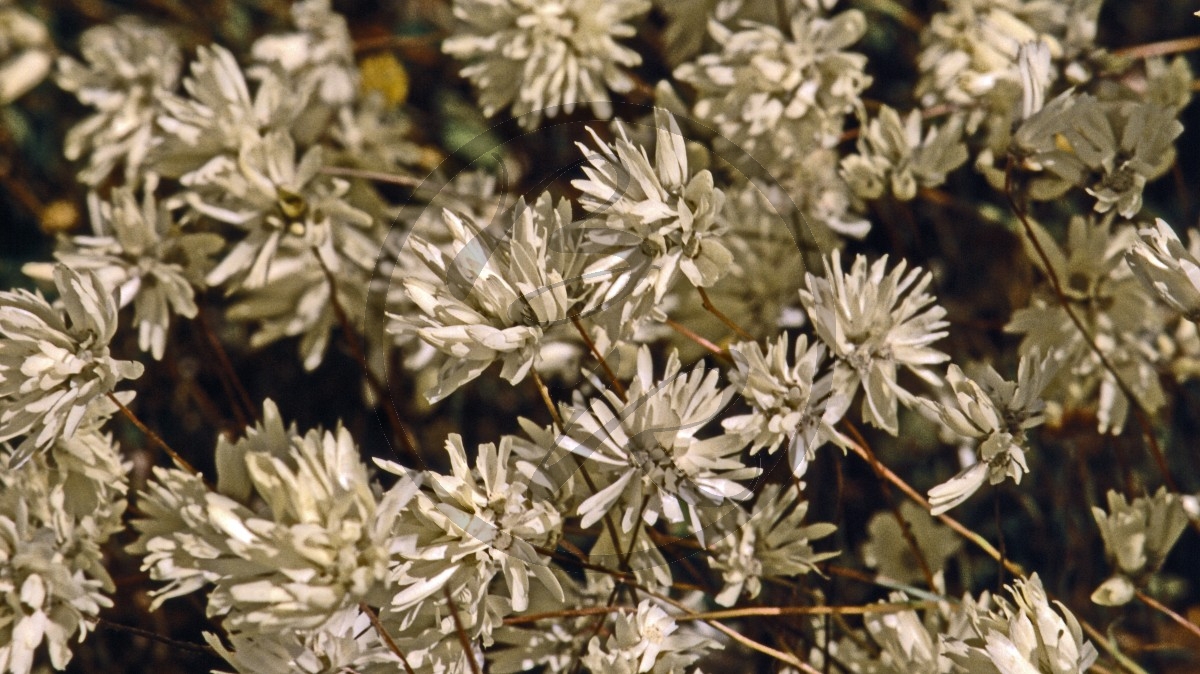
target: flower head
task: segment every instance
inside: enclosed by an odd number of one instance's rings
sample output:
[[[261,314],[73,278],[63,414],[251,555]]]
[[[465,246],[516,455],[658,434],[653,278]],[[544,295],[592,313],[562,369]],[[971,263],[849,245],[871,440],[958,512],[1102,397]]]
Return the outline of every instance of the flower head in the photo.
[[[817,376],[825,361],[825,348],[822,343],[809,346],[805,336],[797,337],[789,365],[787,334],[768,346],[765,355],[757,343],[741,343],[729,349],[738,367],[732,377],[753,410],[751,414],[728,417],[721,422],[726,431],[753,435],[752,454],[765,448],[772,454],[787,440],[791,469],[796,478],[802,476],[817,447],[824,442],[831,430],[825,415],[832,390],[832,377],[827,373]]]
[[[513,114],[525,128],[535,128],[544,117],[556,117],[561,110],[570,114],[577,104],[587,103],[602,119],[611,116],[611,105],[607,89],[623,93],[633,89],[633,80],[624,69],[639,65],[642,57],[616,40],[632,36],[636,30],[627,22],[646,12],[651,4],[646,0],[455,0],[454,13],[460,22],[458,32],[443,43],[446,53],[469,63],[461,72],[479,89],[479,103],[488,117],[496,114],[500,109],[511,106]]]
[[[124,180],[127,185],[139,183],[147,157],[157,142],[154,120],[162,109],[160,102],[178,86],[182,72],[182,53],[169,33],[130,17],[122,17],[113,23],[90,28],[79,39],[84,63],[65,56],[59,58],[56,79],[60,87],[76,94],[81,103],[95,108],[95,112],[71,129],[65,140],[64,153],[69,160],[86,157],[87,165],[79,174],[79,180],[90,185],[99,185],[117,166],[124,165]]]
[[[832,418],[839,419],[861,384],[864,389],[863,415],[866,421],[893,434],[898,430],[897,409],[898,397],[911,398],[897,383],[897,367],[904,366],[931,384],[938,384],[938,378],[927,366],[948,360],[947,355],[930,347],[931,343],[946,335],[945,311],[926,290],[933,277],[917,268],[907,271],[904,261],[888,273],[886,256],[868,267],[866,257],[858,256],[849,272],[842,271],[840,252],[835,251],[826,265],[826,279],[807,274],[807,289],[800,290],[800,297],[818,336],[829,348],[835,359],[833,386],[834,395],[841,401]]]
[[[1137,586],[1161,567],[1172,547],[1187,526],[1188,518],[1180,498],[1161,487],[1153,496],[1136,498],[1131,503],[1116,491],[1109,491],[1107,496],[1109,513],[1093,506],[1092,511],[1101,533],[1108,558],[1116,572],[1091,595],[1094,602],[1106,605],[1120,605],[1132,600]]]
[[[1200,260],[1187,248],[1183,245],[1171,226],[1159,217],[1154,227],[1138,229],[1138,236],[1125,254],[1125,260],[1141,282],[1169,306],[1194,322],[1200,320]]]
[[[698,88],[700,97],[693,110],[699,118],[712,123],[724,136],[769,167],[777,167],[795,159],[797,154],[819,147],[832,147],[841,133],[846,115],[861,107],[860,94],[872,81],[864,70],[866,56],[846,50],[866,33],[866,18],[859,10],[848,10],[828,18],[809,5],[792,10],[788,35],[773,25],[746,22],[736,31],[716,21],[709,22],[709,34],[722,47],[719,53],[706,54],[677,68],[674,75]]]
[[[985,367],[978,382],[968,378],[957,365],[950,364],[946,378],[953,394],[952,404],[943,404],[919,398],[919,404],[957,435],[979,443],[978,452],[980,461],[968,467],[952,479],[930,490],[929,495],[933,514],[938,515],[963,502],[982,485],[984,479],[995,485],[1009,477],[1018,483],[1028,470],[1024,454],[1028,447],[1025,435],[1026,430],[1042,423],[1044,403],[1039,397],[1056,372],[1056,363],[1041,358],[1036,352],[1021,359],[1017,382],[1006,381],[990,366]]]
[[[60,264],[54,271],[54,280],[61,297],[61,306],[51,306],[41,295],[22,290],[0,292],[0,442],[25,435],[16,450],[17,457],[27,458],[35,451],[47,449],[55,440],[72,437],[85,417],[89,406],[113,390],[119,381],[139,377],[143,370],[141,363],[114,359],[108,347],[117,327],[117,306],[114,296],[98,277],[89,272],[80,273]]]
[[[578,505],[583,526],[590,526],[619,504],[624,511],[620,526],[627,532],[635,526],[638,512],[647,524],[654,524],[660,516],[672,523],[689,522],[697,533],[700,528],[695,506],[747,499],[752,493],[737,482],[757,476],[760,470],[745,466],[738,457],[747,440],[738,434],[724,433],[702,439],[695,436],[729,404],[734,390],[717,386],[718,372],[698,365],[689,372],[683,372],[677,354],[669,355],[662,377],[655,377],[650,350],[644,347],[638,353],[636,375],[627,390],[627,402],[613,391],[604,391],[603,396],[562,410],[566,425],[558,446],[582,456],[598,469],[607,485]]]

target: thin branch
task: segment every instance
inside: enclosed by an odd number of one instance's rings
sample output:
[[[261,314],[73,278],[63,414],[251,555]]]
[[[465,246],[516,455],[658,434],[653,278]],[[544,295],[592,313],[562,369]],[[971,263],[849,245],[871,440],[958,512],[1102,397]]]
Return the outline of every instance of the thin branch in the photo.
[[[365,352],[337,295],[337,285],[335,276],[325,263],[320,254],[314,248],[313,253],[321,267],[329,285],[331,306],[341,327],[343,335],[351,352],[385,412],[393,431],[393,435],[399,439],[411,461],[416,465],[422,465],[415,439],[410,430],[401,418],[389,391],[370,368]]]
[[[1184,617],[1160,602],[1138,589],[1136,593],[1137,598],[1150,607],[1158,611],[1172,620],[1195,636],[1200,637],[1200,627],[1188,620]]]
[[[715,307],[711,301],[706,291],[701,286],[695,286],[702,300],[703,307],[709,312],[743,339],[749,341],[755,341],[753,336]]]
[[[733,362],[726,350],[700,335],[689,328],[672,319],[667,318],[665,323],[674,330],[707,350],[713,355],[728,362]]]
[[[1148,58],[1192,51],[1200,49],[1200,35],[1139,45],[1113,50],[1114,55],[1132,58]]]
[[[162,643],[176,649],[216,656],[216,650],[206,644],[200,644],[176,640],[145,629],[113,622],[101,617],[95,617],[94,627],[102,627],[131,634],[157,642]]]
[[[1019,565],[1005,558],[994,546],[981,536],[948,515],[944,513],[936,517],[942,522],[956,532],[976,545],[995,561],[1002,564],[1011,573],[1017,576],[1025,576],[1024,569]],[[877,466],[883,477],[906,494],[909,498],[928,511],[931,507],[928,501],[906,482],[883,464],[872,461],[871,454],[856,443],[850,443],[849,448],[865,461]]]
[[[458,608],[452,597],[448,587],[443,587],[443,593],[447,601],[459,641],[468,660],[472,674],[481,674],[480,668],[475,656],[474,649],[461,621],[458,611]]]
[[[219,338],[207,320],[203,308],[196,313],[195,323],[213,353],[219,367],[219,379],[231,406],[240,429],[249,425],[249,420],[258,420],[258,407],[254,405]]]
[[[617,378],[615,373],[610,367],[603,355],[599,351],[595,343],[578,317],[574,315],[570,317],[573,324],[592,354],[597,360],[601,366],[618,396],[623,402],[627,402],[627,395],[625,389]]]
[[[199,472],[173,449],[156,433],[148,427],[127,407],[120,401],[114,393],[108,392],[105,396],[116,405],[125,418],[135,425],[141,433],[147,437],[152,443],[157,445],[166,453],[182,468],[193,475],[200,476]]]
[[[909,523],[904,519],[894,498],[888,482],[883,475],[883,467],[865,439],[855,425],[848,420],[844,420],[843,425],[847,428],[854,439],[865,452],[874,471],[884,497],[893,517],[899,526],[902,535],[917,560],[928,587],[933,591],[937,591],[937,585],[931,568],[913,534]]]
[[[390,635],[376,613],[370,606],[364,602],[359,604],[359,609],[367,616],[371,623],[377,634],[385,644],[389,650],[399,658],[405,670],[406,674],[415,674],[404,653]]]
[[[1112,377],[1121,392],[1128,400],[1147,446],[1159,469],[1166,484],[1171,491],[1180,492],[1170,473],[1162,451],[1141,401],[1122,377],[1073,308],[1044,248],[1036,235],[1024,209],[1017,200],[1013,184],[1014,159],[1010,154],[1005,169],[1005,195],[1012,210],[1022,224],[1026,236],[1030,241],[1042,264],[1058,301],[1086,343]],[[1193,525],[1199,532],[1200,526]]]

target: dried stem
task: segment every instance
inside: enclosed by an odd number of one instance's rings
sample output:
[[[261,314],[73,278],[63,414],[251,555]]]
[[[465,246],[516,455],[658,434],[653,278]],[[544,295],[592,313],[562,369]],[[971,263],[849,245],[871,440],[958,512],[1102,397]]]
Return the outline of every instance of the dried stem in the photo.
[[[108,399],[116,405],[123,416],[136,426],[139,431],[171,457],[179,466],[194,476],[200,476],[199,472],[168,445],[159,435],[149,428],[127,407],[120,401],[114,393],[110,392],[106,394]]]
[[[400,441],[410,461],[417,465],[422,465],[421,459],[414,436],[401,418],[388,389],[378,378],[370,368],[366,355],[349,319],[337,296],[337,286],[335,276],[315,249],[313,253],[322,268],[330,288],[330,302],[350,351],[382,406],[392,428],[393,433]]]
[[[570,319],[592,354],[597,360],[609,379],[614,391],[623,402],[627,402],[627,395],[625,389],[617,378],[615,373],[610,367],[603,355],[599,351],[595,343],[578,317],[574,315]]]
[[[1128,400],[1148,448],[1156,463],[1168,488],[1172,491],[1179,491],[1170,473],[1162,451],[1141,401],[1120,375],[1111,361],[1099,346],[1091,333],[1073,308],[1044,248],[1036,235],[1024,209],[1017,200],[1013,184],[1014,159],[1010,155],[1005,170],[1005,195],[1012,210],[1022,224],[1026,236],[1030,241],[1041,262],[1058,301],[1084,340],[1106,370],[1110,373],[1121,392]],[[1192,525],[1200,532],[1200,525]]]
[[[406,674],[415,674],[404,653],[390,635],[380,620],[377,614],[370,606],[364,602],[359,604],[359,609],[367,616],[376,632],[389,650],[399,658],[405,670]]]
[[[881,490],[892,514],[897,523],[904,538],[918,562],[928,587],[936,593],[937,587],[933,572],[917,542],[911,530],[909,523],[904,519],[894,498],[888,482],[884,477],[882,465],[856,426],[848,420],[844,420],[843,424],[866,454],[879,482]]]
[[[254,404],[235,369],[222,343],[205,316],[203,307],[196,314],[195,323],[216,358],[220,371],[219,378],[240,428],[244,428],[249,424],[249,420],[258,420],[258,409]]]
[[[463,626],[458,612],[458,608],[452,597],[448,587],[443,587],[443,593],[447,601],[459,641],[468,660],[472,674],[481,674],[480,668],[475,656],[474,649],[468,636]]]
[[[743,339],[749,341],[755,341],[753,336],[719,310],[714,306],[705,290],[699,286],[695,286],[702,300],[703,307],[709,312]]]
[[[1148,58],[1192,51],[1200,49],[1200,35],[1139,45],[1113,50],[1114,55],[1123,56],[1131,58]]]
[[[1188,620],[1184,617],[1160,602],[1140,590],[1136,590],[1136,595],[1138,599],[1150,607],[1166,616],[1191,633],[1195,636],[1200,637],[1200,627]]]
[[[936,517],[943,523],[976,545],[995,561],[1002,564],[1011,573],[1017,576],[1024,576],[1025,572],[1021,566],[1005,558],[997,549],[981,536],[948,515],[944,513]],[[852,443],[849,448],[864,460],[876,467],[883,477],[902,491],[912,500],[927,510],[931,510],[930,503],[905,481],[880,462],[872,459],[872,454],[857,443]]]
[[[665,323],[674,330],[707,350],[715,356],[724,360],[732,362],[728,352],[709,340],[701,336],[689,328],[672,319],[667,318]]]

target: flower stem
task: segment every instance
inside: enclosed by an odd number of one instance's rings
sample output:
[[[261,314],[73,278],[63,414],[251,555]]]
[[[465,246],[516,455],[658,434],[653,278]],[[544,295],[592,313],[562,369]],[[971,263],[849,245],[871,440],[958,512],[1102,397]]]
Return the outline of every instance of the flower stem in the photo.
[[[182,468],[191,474],[197,476],[201,475],[191,464],[184,459],[174,450],[156,433],[148,427],[127,407],[120,401],[114,393],[108,391],[106,395],[110,401],[114,403],[122,414],[144,435],[153,443],[157,445],[166,453]]]

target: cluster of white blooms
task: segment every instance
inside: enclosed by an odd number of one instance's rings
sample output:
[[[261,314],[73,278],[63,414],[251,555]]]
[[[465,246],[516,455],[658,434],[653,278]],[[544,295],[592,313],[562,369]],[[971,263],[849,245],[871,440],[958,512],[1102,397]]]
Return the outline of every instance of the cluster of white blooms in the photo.
[[[866,18],[859,10],[847,10],[827,18],[820,2],[809,0],[793,10],[781,29],[773,25],[744,22],[736,29],[711,20],[708,28],[713,40],[722,47],[720,52],[702,55],[676,69],[675,76],[699,90],[693,112],[703,121],[713,124],[720,134],[769,168],[779,167],[798,158],[797,154],[818,146],[831,147],[837,143],[847,115],[861,110],[860,94],[872,81],[865,72],[866,56],[845,50],[861,39],[866,30]]]
[[[656,377],[650,351],[644,347],[638,352],[635,376],[623,395],[613,390],[602,391],[602,397],[563,406],[561,415],[567,424],[557,445],[585,459],[604,481],[604,486],[577,506],[584,527],[598,521],[616,508],[621,528],[628,533],[641,519],[651,526],[661,517],[672,524],[688,523],[697,534],[701,528],[697,507],[748,499],[752,493],[738,482],[758,476],[760,469],[746,466],[739,457],[749,438],[735,433],[719,433],[703,439],[697,437],[730,403],[735,390],[718,385],[719,372],[699,365],[685,372],[676,353],[670,354],[661,376]]]
[[[401,335],[414,334],[447,356],[436,388],[426,394],[430,401],[439,400],[478,376],[495,360],[503,361],[502,377],[515,384],[523,379],[535,362],[544,332],[568,323],[580,310],[579,259],[562,232],[571,221],[568,202],[560,201],[556,206],[548,193],[532,205],[522,202],[485,225],[469,215],[445,211],[442,218],[452,241],[442,246],[413,234],[408,243],[428,270],[427,278],[411,276],[402,280],[407,297],[423,315],[391,314],[390,330]]]
[[[1171,549],[1187,526],[1188,518],[1179,495],[1168,493],[1164,487],[1154,494],[1128,502],[1124,496],[1114,491],[1109,491],[1107,497],[1110,512],[1094,507],[1092,511],[1103,538],[1108,557],[1117,572],[1094,591],[1092,601],[1106,605],[1119,605],[1129,602],[1133,597],[1138,585],[1161,567]]]
[[[869,199],[878,198],[888,191],[901,201],[911,200],[916,194],[918,187],[934,187],[943,183],[947,174],[962,165],[968,158],[966,146],[960,141],[961,131],[960,120],[954,119],[946,127],[930,129],[922,139],[920,111],[914,110],[904,120],[892,107],[884,106],[876,119],[872,119],[859,134],[858,153],[845,157],[841,163],[841,170],[847,182],[859,196]]]
[[[165,31],[127,16],[109,25],[99,26],[81,35],[79,47],[84,63],[65,56],[59,58],[56,76],[59,86],[76,94],[81,102],[97,111],[70,130],[66,138],[64,152],[69,159],[87,158],[87,167],[78,174],[81,181],[91,185],[100,184],[113,170],[123,166],[124,183],[132,185],[138,182],[147,159],[156,142],[154,121],[161,108],[162,99],[178,86],[182,72],[182,54],[174,39]]]
[[[1152,413],[1164,404],[1165,398],[1156,368],[1161,356],[1151,336],[1161,332],[1167,317],[1124,262],[1124,255],[1137,239],[1135,228],[1127,224],[1112,228],[1111,217],[1100,219],[1077,216],[1070,221],[1065,252],[1037,222],[1029,222],[1052,266],[1045,270],[1029,239],[1025,240],[1033,260],[1044,273],[1055,276],[1069,306],[1089,333],[1085,335],[1079,330],[1054,291],[1047,287],[1034,296],[1030,306],[1016,310],[1004,330],[1023,335],[1020,349],[1021,355],[1044,354],[1061,363],[1044,397],[1055,402],[1058,411],[1095,407],[1100,432],[1120,433],[1132,404],[1139,404]],[[1131,403],[1122,389],[1122,383],[1139,398]],[[1094,346],[1099,348],[1113,369],[1105,366]]]
[[[763,578],[777,578],[800,575],[817,570],[816,564],[837,555],[837,552],[815,552],[810,543],[835,533],[837,526],[827,523],[803,524],[809,503],[797,499],[804,483],[798,483],[796,490],[768,484],[757,497],[751,514],[738,510],[732,518],[732,528],[713,544],[714,556],[709,563],[712,568],[721,572],[725,587],[713,598],[719,605],[732,606],[743,596],[753,599],[759,596]]]
[[[0,446],[0,673],[27,674],[33,670],[35,653],[44,642],[54,668],[64,669],[73,656],[68,643],[86,638],[101,608],[112,606],[113,583],[104,565],[103,544],[121,530],[127,486],[126,469],[111,436],[99,430],[115,407],[105,404],[92,405],[73,434],[59,438],[46,453],[41,453],[22,463],[8,446]]]
[[[209,647],[239,673],[696,672],[726,667],[747,648],[795,668],[874,674],[1082,674],[1099,659],[1081,620],[1012,562],[1037,568],[1027,540],[1002,542],[1009,525],[1045,504],[1052,446],[1121,432],[1135,413],[1169,486],[1178,438],[1151,426],[1174,403],[1162,378],[1200,379],[1200,237],[1134,220],[1161,207],[1147,186],[1173,166],[1193,83],[1187,61],[1108,54],[1096,42],[1101,0],[949,0],[921,16],[894,1],[839,8],[837,0],[462,0],[405,7],[405,26],[430,23],[427,36],[394,36],[332,11],[330,0],[303,0],[271,15],[283,32],[240,34],[241,50],[191,41],[180,26],[125,17],[81,28],[75,57],[59,56],[38,19],[0,0],[0,106],[10,106],[48,74],[87,109],[62,143],[87,202],[87,233],[60,228],[52,262],[26,263],[24,273],[56,294],[0,289],[0,674],[63,668],[109,606],[147,588],[117,589],[108,572],[134,554],[151,584],[149,610],[189,594],[203,606]],[[234,365],[221,353],[220,385],[238,395],[231,429],[172,337],[205,306],[225,313],[209,340],[255,349],[289,337],[314,383],[337,332],[361,382],[407,450],[389,461],[350,399],[327,411],[332,430],[299,431],[268,397],[255,424]],[[1111,574],[1091,597],[1113,607],[1160,592],[1156,577],[1195,511],[1195,497],[1162,491],[1132,500],[1109,490],[1107,511],[1092,508],[1099,530],[1067,529],[1107,554]],[[133,415],[120,382],[140,378],[135,343],[177,382],[189,379],[210,435],[197,472]],[[977,307],[973,264],[993,253],[962,248],[974,236],[1025,249],[993,316]],[[1007,479],[1026,511],[996,514],[1000,546],[944,514]],[[126,461],[106,425],[117,411],[176,460],[174,468]],[[0,146],[28,145],[17,106],[0,110]],[[974,593],[993,566],[1018,573],[1008,598]],[[462,75],[406,101],[409,70]],[[912,487],[905,471],[957,445],[958,474],[917,468]],[[1155,625],[1136,615],[1102,645],[1122,664],[1121,638]],[[863,475],[897,487],[913,502],[863,497]],[[917,62],[880,68],[866,56],[902,43]],[[1127,485],[1145,484],[1146,458],[1121,456]],[[484,126],[505,110],[525,132],[510,138]],[[643,115],[585,127],[620,104]],[[1109,476],[1068,497],[1090,505]],[[1079,411],[1094,415],[1097,431],[1063,422]],[[791,616],[782,631],[741,619]],[[872,23],[886,15],[908,27],[899,34]],[[971,214],[957,233],[942,211]],[[983,181],[955,175],[971,159]],[[471,86],[479,111],[452,92]],[[140,486],[126,517],[128,483]]]
[[[89,194],[89,213],[94,235],[63,238],[55,255],[62,264],[72,269],[92,271],[107,287],[116,289],[119,308],[133,304],[140,348],[151,353],[156,360],[161,359],[165,351],[171,313],[190,319],[197,314],[193,286],[201,272],[196,267],[210,253],[222,248],[223,240],[216,234],[197,232],[182,234],[167,208],[155,199],[152,188],[147,188],[140,205],[131,189],[122,187],[113,189],[111,202],[104,201],[95,193]],[[26,274],[41,280],[51,280],[54,272],[53,264],[33,263],[25,267]]]
[[[109,344],[116,331],[117,311],[114,293],[91,272],[78,273],[60,264],[54,271],[54,281],[61,298],[60,306],[52,306],[40,294],[22,290],[0,292],[0,442],[21,438],[15,450],[18,465],[35,452],[47,450],[57,439],[73,437],[87,417],[89,408],[110,393],[120,381],[139,377],[144,370],[140,363],[116,359],[111,355]]]
[[[754,436],[751,454],[765,449],[774,454],[784,441],[788,441],[789,462],[793,473],[797,478],[802,476],[817,447],[831,435],[830,423],[838,421],[828,417],[829,399],[833,391],[831,373],[818,374],[825,362],[825,347],[821,343],[809,347],[806,336],[797,337],[789,365],[788,340],[784,334],[764,352],[757,343],[737,344],[729,350],[737,365],[732,377],[753,410],[750,414],[727,417],[721,422],[726,431]],[[846,404],[834,404],[833,409],[845,409]]]
[[[617,41],[634,35],[635,29],[628,23],[650,9],[648,0],[455,0],[453,10],[460,23],[456,34],[442,43],[445,52],[470,64],[461,71],[479,90],[479,104],[488,117],[507,107],[524,128],[536,128],[544,118],[572,112],[577,105],[587,104],[601,118],[611,117],[612,107],[608,90],[624,93],[634,89],[634,79],[626,70],[643,62],[639,53]]]
[[[725,195],[715,184],[711,171],[691,169],[683,135],[674,117],[663,108],[654,108],[656,138],[653,163],[644,148],[633,143],[618,122],[618,140],[610,146],[589,129],[598,147],[598,154],[582,144],[578,145],[590,164],[583,169],[587,179],[573,181],[572,185],[581,191],[580,205],[604,226],[588,228],[586,241],[605,250],[606,255],[583,270],[585,282],[599,286],[593,291],[602,306],[621,299],[626,307],[642,305],[652,308],[660,302],[681,272],[694,287],[710,287],[724,275],[733,257],[722,241],[724,225],[720,217]],[[606,312],[627,321],[631,310]],[[641,309],[632,312],[632,319],[641,318]]]

